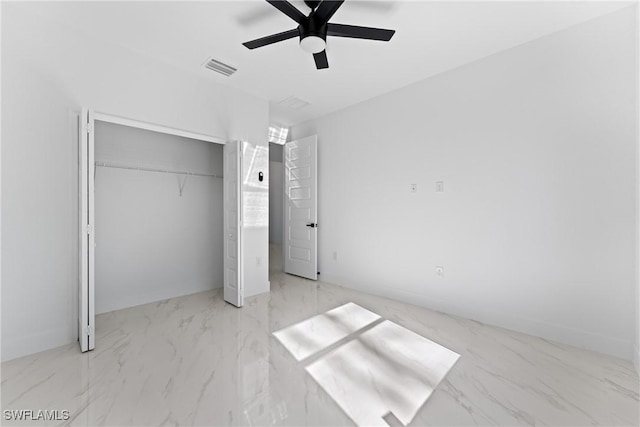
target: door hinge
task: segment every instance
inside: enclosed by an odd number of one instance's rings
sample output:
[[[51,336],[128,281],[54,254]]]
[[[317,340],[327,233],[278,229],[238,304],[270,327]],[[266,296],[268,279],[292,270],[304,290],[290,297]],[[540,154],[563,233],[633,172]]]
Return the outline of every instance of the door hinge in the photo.
[[[87,335],[92,336],[94,335],[94,329],[92,325],[88,325],[87,328]]]
[[[94,127],[93,123],[88,122],[86,128],[88,134],[90,134],[94,132]]]
[[[87,234],[92,234],[93,230],[93,226],[91,224],[87,224]]]

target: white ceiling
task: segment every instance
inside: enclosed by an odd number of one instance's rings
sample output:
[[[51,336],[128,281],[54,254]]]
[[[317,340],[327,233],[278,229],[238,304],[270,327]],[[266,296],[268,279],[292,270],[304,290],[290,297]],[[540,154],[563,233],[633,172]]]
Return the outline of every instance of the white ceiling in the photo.
[[[116,44],[159,61],[271,101],[271,120],[289,125],[324,115],[456,67],[630,5],[631,2],[601,1],[536,1],[459,2],[403,1],[367,1],[347,0],[330,22],[396,29],[396,34],[389,43],[342,38],[329,38],[327,48],[330,69],[316,70],[312,56],[299,49],[297,38],[251,51],[242,46],[242,42],[297,27],[294,22],[264,1],[176,2],[52,2],[32,4],[33,11],[47,18],[75,28],[101,40]],[[202,64],[210,55],[238,68],[234,76],[226,77],[204,69]],[[310,105],[299,110],[284,109],[276,103],[291,96],[308,101]],[[293,0],[294,4],[306,14],[309,10],[301,0]]]

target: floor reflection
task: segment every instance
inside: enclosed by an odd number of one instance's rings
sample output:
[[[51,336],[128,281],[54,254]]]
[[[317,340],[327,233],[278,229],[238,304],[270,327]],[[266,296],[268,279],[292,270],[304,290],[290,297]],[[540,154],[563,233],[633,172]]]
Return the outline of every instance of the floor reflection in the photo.
[[[625,425],[640,426],[640,382],[630,362],[329,284],[287,275],[275,268],[271,272],[271,292],[246,299],[242,310],[224,302],[220,289],[97,315],[96,350],[80,354],[77,342],[1,364],[1,410],[70,410],[69,425],[112,426],[204,425],[243,426],[347,426],[356,423],[402,425],[411,419],[416,407],[422,405],[409,425]],[[351,309],[377,319],[367,324],[339,314],[348,312],[347,306],[326,322],[340,334],[354,330],[331,345],[329,339],[315,345],[316,352],[298,361],[273,333],[350,303],[360,306]],[[439,377],[446,369],[447,352],[421,337],[425,337],[463,355],[438,385]],[[272,257],[270,264],[279,268],[282,258]],[[34,425],[28,421],[11,424]],[[39,425],[58,425],[59,421]]]

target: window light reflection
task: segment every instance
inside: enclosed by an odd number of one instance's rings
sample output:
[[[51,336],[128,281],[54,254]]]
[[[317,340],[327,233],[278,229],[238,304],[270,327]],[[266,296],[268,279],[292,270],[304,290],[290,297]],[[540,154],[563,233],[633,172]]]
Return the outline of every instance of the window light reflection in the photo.
[[[387,420],[394,419],[405,425],[410,423],[424,404],[457,361],[460,355],[391,321],[384,320],[378,315],[353,303],[344,305],[273,333],[273,334],[298,361],[312,360],[305,369],[311,376],[356,425],[388,425]],[[315,361],[311,356],[319,356]]]

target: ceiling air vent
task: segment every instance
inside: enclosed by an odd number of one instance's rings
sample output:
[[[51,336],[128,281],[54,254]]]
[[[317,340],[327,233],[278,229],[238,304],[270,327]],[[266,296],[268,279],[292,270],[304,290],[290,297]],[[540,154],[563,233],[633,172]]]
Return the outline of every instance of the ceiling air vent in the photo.
[[[304,100],[292,96],[287,98],[286,98],[278,102],[278,105],[282,106],[282,107],[291,109],[295,110],[299,110],[311,104],[310,103]]]
[[[238,70],[236,68],[215,59],[210,58],[204,63],[204,67],[210,70],[217,72],[226,76],[230,76]]]

